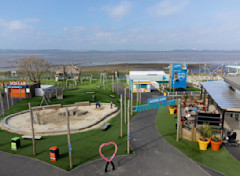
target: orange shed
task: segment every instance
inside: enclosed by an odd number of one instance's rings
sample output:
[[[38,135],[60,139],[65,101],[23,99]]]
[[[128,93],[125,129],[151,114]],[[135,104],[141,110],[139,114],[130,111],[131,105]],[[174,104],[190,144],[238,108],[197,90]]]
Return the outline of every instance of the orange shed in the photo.
[[[30,98],[35,96],[35,88],[39,88],[40,86],[40,84],[35,84],[37,83],[33,84],[29,83],[31,84],[24,82],[14,81],[12,82],[11,82],[6,86],[7,90],[9,93],[10,97],[18,98],[22,97],[20,98]]]

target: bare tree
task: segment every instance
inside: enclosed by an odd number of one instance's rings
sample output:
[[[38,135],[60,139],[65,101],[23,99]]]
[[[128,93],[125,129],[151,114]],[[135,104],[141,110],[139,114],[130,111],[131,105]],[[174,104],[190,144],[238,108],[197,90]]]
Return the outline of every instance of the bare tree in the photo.
[[[18,61],[18,70],[19,74],[20,74],[27,77],[32,81],[36,83],[40,83],[42,78],[43,74],[47,72],[50,66],[46,59],[36,56],[26,56]]]

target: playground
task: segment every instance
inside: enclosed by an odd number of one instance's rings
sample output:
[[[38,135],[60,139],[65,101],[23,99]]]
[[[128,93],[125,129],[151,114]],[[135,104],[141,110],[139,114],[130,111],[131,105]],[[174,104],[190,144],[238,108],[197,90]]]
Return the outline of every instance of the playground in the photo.
[[[70,124],[72,132],[84,131],[99,127],[102,123],[101,122],[110,120],[114,116],[118,109],[116,106],[111,107],[110,103],[101,103],[101,107],[96,108],[95,103],[90,104],[89,102],[86,102],[81,105],[74,104],[72,105],[68,105],[68,111]],[[48,106],[51,108],[46,109],[43,106],[33,110],[33,115],[34,119],[33,120],[34,124],[35,134],[46,135],[59,134],[66,133],[67,129],[66,112],[66,107],[62,106],[52,106],[54,107]],[[16,132],[22,134],[31,134],[31,130],[30,113],[28,112],[24,112],[15,115],[6,117],[5,120],[5,126],[8,130]]]

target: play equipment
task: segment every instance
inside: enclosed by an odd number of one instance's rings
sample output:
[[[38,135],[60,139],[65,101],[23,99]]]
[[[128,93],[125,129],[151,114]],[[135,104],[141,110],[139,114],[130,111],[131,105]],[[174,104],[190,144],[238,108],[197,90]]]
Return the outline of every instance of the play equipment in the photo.
[[[52,146],[54,147],[49,148],[50,160],[51,161],[55,161],[56,162],[59,158],[59,148],[56,146]]]
[[[19,147],[20,148],[21,147],[20,138],[21,137],[15,137],[11,139],[11,149],[15,151],[17,151]]]

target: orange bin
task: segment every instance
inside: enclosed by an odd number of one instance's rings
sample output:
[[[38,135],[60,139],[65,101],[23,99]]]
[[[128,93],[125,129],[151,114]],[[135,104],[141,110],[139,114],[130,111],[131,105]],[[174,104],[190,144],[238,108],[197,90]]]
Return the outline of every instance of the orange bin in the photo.
[[[49,155],[50,153],[50,161],[57,161],[59,158],[59,148],[56,146],[52,146],[54,147],[49,148],[49,153],[50,151]]]

